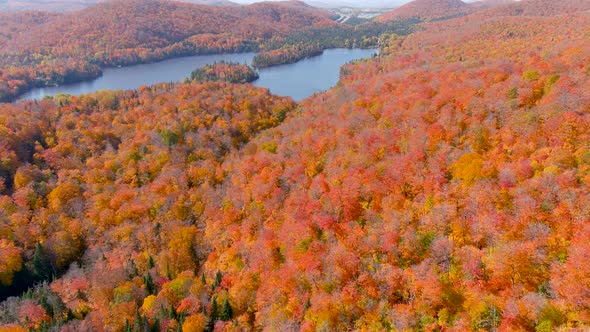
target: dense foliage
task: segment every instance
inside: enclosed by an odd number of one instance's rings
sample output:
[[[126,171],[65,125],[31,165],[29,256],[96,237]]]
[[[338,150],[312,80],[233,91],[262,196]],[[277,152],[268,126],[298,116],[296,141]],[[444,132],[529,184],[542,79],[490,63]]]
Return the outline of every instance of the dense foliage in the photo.
[[[32,87],[59,85],[95,78],[101,75],[103,67],[128,65],[187,55],[263,50],[260,60],[261,66],[293,62],[327,48],[344,47],[375,47],[381,34],[387,32],[402,35],[409,33],[416,20],[404,20],[380,23],[368,23],[357,26],[342,25],[332,21],[330,12],[314,8],[297,1],[259,3],[251,5],[218,7],[160,0],[142,0],[122,1],[117,0],[97,4],[79,11],[64,14],[33,12],[0,14],[0,74],[0,101],[9,101]]]
[[[248,83],[257,80],[259,77],[258,73],[248,65],[236,63],[219,62],[211,65],[206,65],[193,71],[190,76],[191,80],[199,82],[221,82],[219,81],[234,83]]]
[[[302,59],[322,54],[325,49],[334,48],[376,48],[380,46],[383,38],[392,35],[403,36],[411,33],[414,25],[420,22],[417,18],[390,22],[370,22],[355,26],[344,25],[321,29],[311,29],[287,35],[276,36],[262,43],[261,50],[253,59],[253,67],[263,68],[281,64],[293,63]]]
[[[100,0],[74,0],[76,1],[68,0],[2,0],[0,3],[0,12],[21,11],[53,11],[58,12],[78,10],[90,5],[94,4]]]
[[[339,86],[295,105],[288,99],[270,96],[266,90],[224,83],[160,85],[135,91],[50,99],[0,107],[0,172],[3,194],[0,198],[0,283],[9,291],[24,270],[32,280],[47,280],[22,296],[10,298],[0,305],[0,321],[9,332],[20,326],[33,329],[59,325],[66,331],[184,330],[371,331],[391,330],[510,331],[584,330],[590,326],[590,205],[590,17],[580,1],[524,0],[515,5],[422,26],[422,30],[407,36],[391,35],[383,39],[383,56],[344,66]]]
[[[62,12],[78,10],[90,6],[99,2],[104,2],[104,0],[2,0],[0,3],[0,12],[15,11],[45,11]],[[217,6],[237,6],[238,4],[229,0],[183,0],[183,2]]]
[[[394,10],[379,17],[379,20],[385,21],[394,20],[415,18],[423,20],[430,20],[441,19],[464,15],[476,8],[472,7],[460,0],[414,0]]]
[[[259,53],[253,58],[252,65],[256,68],[263,68],[281,64],[285,64],[294,63],[302,59],[319,55],[323,53],[324,48],[317,43],[303,43],[301,44],[289,45],[275,50],[263,51]]]
[[[421,21],[414,19],[408,20],[398,20],[390,22],[372,22],[354,26],[343,25],[320,29],[311,29],[286,35],[276,36],[262,43],[261,48],[264,54],[272,53],[273,50],[288,53],[284,50],[289,50],[296,53],[301,49],[315,49],[319,48],[323,49],[336,48],[372,48],[380,46],[380,38],[385,34],[394,34],[402,36],[412,33],[414,25]],[[292,58],[293,56],[286,54],[286,59]]]
[[[100,3],[82,10],[66,14],[34,13],[29,12],[0,15],[0,93],[0,101],[7,101],[32,87],[68,83],[95,77],[101,74],[101,67],[123,65],[159,60],[176,56],[211,53],[247,51],[256,50],[261,42],[275,36],[284,35],[315,28],[325,28],[338,25],[330,19],[329,13],[297,2],[261,3],[245,6],[218,7],[160,0],[131,0]]]
[[[294,106],[292,99],[270,96],[267,90],[244,85],[228,85],[224,83],[161,85],[128,92],[104,92],[82,97],[59,96],[52,100],[0,106],[0,194],[0,230],[0,295],[4,298],[37,282],[59,278],[18,300],[9,300],[0,306],[1,323],[17,322],[28,328],[64,323],[75,318],[89,317],[81,326],[91,330],[101,329],[122,330],[126,318],[132,322],[136,308],[128,302],[131,298],[139,300],[159,290],[164,279],[188,270],[196,271],[205,256],[201,221],[207,192],[224,178],[221,163],[225,155],[244,145],[258,132],[277,125]],[[36,309],[37,316],[28,313],[28,305]],[[118,264],[110,260],[120,259]]]
[[[515,4],[516,0],[483,0],[464,2],[461,0],[415,0],[384,14],[376,19],[380,22],[387,22],[412,19],[416,19],[422,21],[438,21],[450,19],[467,15],[493,8],[503,8],[500,10],[522,10],[519,5]],[[546,10],[552,7],[561,7],[558,1],[553,4],[541,3],[539,8]],[[485,16],[489,17],[490,12],[486,12]],[[580,4],[584,1],[576,1]],[[539,0],[542,2],[546,0]]]

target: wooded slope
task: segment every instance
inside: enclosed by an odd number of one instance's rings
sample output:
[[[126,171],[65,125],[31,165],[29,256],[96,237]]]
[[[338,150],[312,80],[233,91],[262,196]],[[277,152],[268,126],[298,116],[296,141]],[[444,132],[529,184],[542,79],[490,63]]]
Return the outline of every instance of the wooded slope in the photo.
[[[424,29],[404,38],[392,36],[380,57],[344,66],[338,87],[295,104],[244,84],[164,85],[121,93],[106,93],[2,106],[2,176],[4,183],[0,218],[1,282],[9,292],[18,280],[49,280],[44,271],[55,271],[58,279],[0,305],[0,322],[30,327],[61,326],[66,330],[184,329],[188,331],[248,329],[288,330],[525,330],[584,329],[590,326],[589,312],[590,154],[590,15],[569,10],[541,16],[481,15],[425,24]],[[521,6],[552,5],[553,1],[522,1]]]
[[[339,25],[331,20],[328,12],[308,6],[296,1],[259,3],[247,6],[220,7],[159,0],[131,0],[100,3],[72,13],[57,14],[28,12],[0,15],[0,101],[6,101],[34,86],[39,86],[69,83],[98,76],[101,72],[100,67],[132,64],[185,55],[226,52],[252,51],[258,47],[259,43],[274,36],[304,31],[313,28],[325,28]]]

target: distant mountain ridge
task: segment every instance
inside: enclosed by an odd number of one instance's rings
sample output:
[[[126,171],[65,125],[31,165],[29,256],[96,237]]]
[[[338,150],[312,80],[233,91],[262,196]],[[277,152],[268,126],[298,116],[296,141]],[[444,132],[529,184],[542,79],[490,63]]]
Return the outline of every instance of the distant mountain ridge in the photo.
[[[584,0],[565,0],[561,1],[547,0],[485,0],[474,2],[466,3],[460,0],[414,0],[379,17],[378,20],[383,22],[388,21],[416,18],[426,21],[431,21],[473,14],[489,17],[508,16],[550,16],[561,15],[583,11],[590,10],[590,1]]]
[[[0,0],[0,12],[11,12],[31,10],[57,12],[66,12],[79,10],[98,3],[108,1],[110,0]],[[239,6],[240,4],[227,0],[177,0],[175,1],[212,6]]]
[[[73,11],[78,10],[97,3],[100,0],[5,0],[0,2],[0,12],[11,12],[31,10],[58,12]]]
[[[65,13],[34,12],[0,13],[0,100],[7,100],[33,85],[70,83],[75,79],[88,79],[99,75],[100,67],[126,65],[159,60],[186,55],[229,52],[241,52],[254,50],[263,41],[275,37],[313,29],[333,28],[340,25],[330,18],[334,15],[328,11],[312,7],[298,1],[267,2],[241,6],[214,6],[173,1],[151,0],[114,0],[99,3],[77,11]],[[42,59],[39,55],[48,55]]]
[[[388,21],[398,19],[405,19],[418,18],[424,20],[432,20],[444,17],[449,17],[467,14],[470,10],[470,6],[462,1],[460,0],[415,0],[404,5],[380,17],[380,21]]]
[[[191,3],[214,6],[236,6],[240,5],[240,4],[227,0],[178,0],[178,1],[190,3]]]
[[[22,42],[38,48],[63,46],[71,41],[82,41],[92,44],[109,42],[109,45],[116,45],[124,41],[126,47],[157,47],[164,39],[170,42],[177,42],[194,35],[205,34],[226,34],[239,35],[243,38],[259,37],[275,33],[285,33],[297,29],[319,25],[336,24],[329,19],[331,13],[309,6],[297,1],[273,2],[258,3],[246,6],[220,7],[172,1],[148,0],[129,0],[123,1],[115,0],[100,3],[77,12],[58,15],[39,25],[31,28],[28,32],[8,41],[6,47],[19,49]]]
[[[561,0],[557,1],[549,0],[524,0],[520,1],[516,1],[505,6],[499,6],[493,9],[490,13],[496,16],[553,16],[564,15],[584,11],[590,10],[590,1],[586,0]]]

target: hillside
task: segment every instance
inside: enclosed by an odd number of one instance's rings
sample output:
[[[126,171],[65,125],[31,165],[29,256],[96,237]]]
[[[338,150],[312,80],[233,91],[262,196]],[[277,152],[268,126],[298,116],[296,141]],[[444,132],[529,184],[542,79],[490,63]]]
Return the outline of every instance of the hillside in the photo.
[[[102,92],[81,96],[61,96],[37,102],[0,105],[0,295],[18,294],[36,282],[36,288],[0,303],[0,330],[123,331],[533,331],[587,330],[590,325],[590,205],[590,17],[583,2],[568,0],[557,6],[552,0],[524,0],[508,9],[490,9],[455,19],[425,23],[413,35],[384,37],[381,56],[345,65],[338,86],[298,103],[250,86],[224,83],[162,84],[124,92]]]
[[[235,6],[240,5],[236,3],[228,0],[184,0],[184,2],[194,3],[198,4],[216,6]]]
[[[379,17],[378,19],[382,21],[400,20],[416,18],[427,21],[444,18],[459,16],[467,14],[470,10],[470,6],[460,0],[414,0]]]
[[[81,9],[96,3],[99,1],[97,0],[5,0],[0,2],[0,12],[6,12],[27,11],[34,10],[39,11],[62,12],[73,11]]]
[[[497,7],[507,8],[511,5],[516,5],[512,8],[519,6],[516,0],[483,0],[465,3],[460,0],[415,0],[384,14],[378,17],[377,20],[383,22],[398,20],[419,19],[423,21],[432,21],[449,19],[459,17]],[[563,12],[567,6],[556,4],[548,4],[543,8],[554,7],[554,11]],[[529,8],[535,8],[536,5],[530,4]],[[573,1],[580,3],[578,0]],[[500,11],[506,10],[502,8]],[[574,9],[579,11],[579,8]]]
[[[0,12],[6,12],[29,11],[33,10],[37,11],[56,12],[69,12],[79,10],[100,2],[105,2],[105,0],[5,0],[0,2]],[[237,6],[238,4],[228,0],[184,0],[183,2],[215,6]]]
[[[0,101],[6,101],[33,86],[61,84],[98,76],[101,72],[101,67],[131,64],[168,58],[182,55],[255,50],[260,43],[273,37],[305,31],[314,28],[325,28],[337,26],[330,18],[330,13],[303,4],[296,1],[259,3],[247,6],[237,6],[219,7],[158,0],[131,0],[100,3],[75,12],[62,14],[41,14],[21,13],[0,15],[0,40],[4,41],[0,52]],[[19,18],[32,15],[45,17],[43,21],[38,20],[28,26]]]
[[[8,43],[4,53],[27,50],[42,53],[50,51],[59,55],[69,55],[70,49],[81,44],[92,48],[85,52],[92,53],[104,49],[107,44],[113,49],[158,48],[172,45],[190,37],[225,34],[239,38],[262,38],[277,33],[285,33],[297,28],[330,25],[329,14],[315,8],[286,2],[268,3],[261,3],[248,6],[228,7],[218,7],[167,1],[150,0],[146,1],[133,0],[131,1],[112,1],[95,5],[77,12],[60,15],[42,25],[34,26],[28,33],[13,37]]]
[[[247,303],[256,302],[256,325],[281,330],[345,330],[351,326],[363,330],[454,330],[459,331],[585,329],[590,325],[587,293],[590,270],[582,257],[590,253],[586,238],[590,229],[590,212],[586,203],[590,189],[590,120],[589,75],[590,43],[584,31],[590,28],[590,16],[581,13],[564,16],[475,20],[469,17],[425,26],[425,30],[395,43],[390,56],[346,66],[340,87],[302,103],[303,112],[249,143],[239,157],[227,160],[228,178],[210,206],[206,232],[212,250],[204,266],[207,276],[221,269],[232,304],[247,312]],[[273,146],[273,153],[251,151],[255,146]]]
[[[558,1],[536,0],[523,0],[507,5],[509,6],[501,6],[490,11],[487,15],[493,15],[498,16],[502,15],[519,16],[546,16],[565,15],[590,10],[590,2],[583,0],[568,0]]]

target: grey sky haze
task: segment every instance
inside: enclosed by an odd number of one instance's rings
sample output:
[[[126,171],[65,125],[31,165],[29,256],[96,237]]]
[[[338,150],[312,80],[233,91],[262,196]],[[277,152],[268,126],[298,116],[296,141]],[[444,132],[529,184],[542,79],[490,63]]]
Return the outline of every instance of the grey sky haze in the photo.
[[[412,0],[303,0],[311,4],[318,3],[323,3],[331,5],[336,5],[341,4],[347,6],[353,5],[357,7],[396,7],[402,5],[411,1]],[[250,3],[265,1],[282,1],[280,0],[232,0],[233,2],[245,4]],[[465,2],[473,2],[476,0],[462,0]]]

